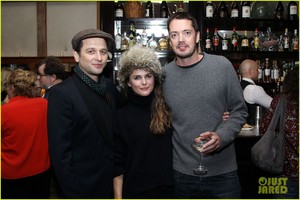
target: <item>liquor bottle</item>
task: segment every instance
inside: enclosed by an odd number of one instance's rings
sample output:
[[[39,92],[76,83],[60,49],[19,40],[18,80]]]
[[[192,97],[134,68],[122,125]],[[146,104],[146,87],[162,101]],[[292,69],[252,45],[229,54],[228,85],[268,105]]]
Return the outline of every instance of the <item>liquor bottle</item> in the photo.
[[[298,49],[299,44],[298,37],[297,29],[294,29],[294,34],[292,38],[291,47],[291,51],[297,52],[298,50]]]
[[[121,45],[121,50],[124,51],[128,50],[129,48],[129,37],[128,39],[127,35],[125,30],[122,36]]]
[[[284,18],[284,8],[282,2],[283,1],[278,1],[278,2],[275,9],[274,14],[274,18],[279,20],[283,20]]]
[[[227,18],[229,16],[228,9],[227,5],[226,5],[225,1],[221,1],[219,6],[218,13],[218,17],[223,18]]]
[[[153,9],[151,1],[147,1],[145,8],[145,18],[153,18]]]
[[[117,28],[117,33],[115,37],[115,46],[116,50],[121,50],[121,45],[122,37],[120,33],[120,27]]]
[[[130,25],[129,41],[129,47],[131,47],[135,45],[136,43],[136,34],[134,26],[134,24],[132,21]]]
[[[277,51],[282,52],[283,50],[283,37],[281,34],[279,37]]]
[[[218,4],[219,3],[215,2],[213,4],[214,9],[213,14],[213,18],[218,18],[219,16],[218,8],[219,8]]]
[[[231,50],[233,51],[237,51],[238,45],[238,34],[236,32],[236,28],[234,25],[233,30],[233,31],[231,39]]]
[[[229,44],[228,40],[227,35],[226,33],[223,33],[222,44],[222,51],[227,51],[228,49],[228,42]]]
[[[271,72],[272,76],[272,82],[278,82],[280,79],[279,73],[279,69],[277,64],[277,60],[273,60],[272,69],[272,74]]]
[[[237,1],[233,1],[231,7],[231,18],[235,19],[239,17],[239,6]]]
[[[123,19],[124,17],[124,8],[122,2],[118,1],[115,7],[115,18],[118,19]]]
[[[288,28],[285,28],[285,32],[283,38],[283,50],[286,52],[290,51],[290,37],[288,32]]]
[[[205,49],[206,51],[210,51],[212,47],[212,43],[210,35],[209,28],[206,28],[206,34],[205,45]]]
[[[213,5],[211,1],[208,1],[206,4],[206,18],[212,18],[213,16],[214,10],[213,9]]]
[[[248,51],[249,49],[249,41],[247,31],[246,29],[244,32],[244,34],[241,41],[241,47],[242,51]]]
[[[219,51],[219,39],[220,41],[218,34],[218,29],[216,28],[214,29],[213,44],[213,49],[215,52]]]
[[[258,68],[258,80],[257,80],[259,83],[263,82],[263,71],[262,67],[260,63],[260,60],[256,60],[256,61]]]
[[[253,42],[253,50],[255,51],[259,51],[259,46],[260,40],[259,35],[258,28],[256,28],[254,33]]]
[[[242,14],[241,17],[244,18],[250,18],[251,14],[251,6],[250,1],[243,1],[241,7]]]
[[[271,76],[271,72],[269,64],[269,58],[266,58],[265,61],[264,77],[264,82],[269,83],[270,81]]]
[[[161,50],[168,50],[168,41],[163,33],[162,36],[159,40],[158,43],[158,49]]]
[[[185,12],[185,11],[184,7],[183,2],[179,2],[176,6],[177,6],[176,11],[177,12]]]
[[[141,35],[141,40],[142,46],[146,47],[147,45],[148,40],[146,28],[145,26]]]
[[[156,50],[158,46],[158,42],[156,41],[154,33],[153,34],[152,32],[151,37],[148,41],[147,45],[148,47]]]
[[[163,18],[168,18],[168,13],[169,15],[168,8],[166,1],[162,1],[161,5],[160,6],[160,17]]]
[[[296,2],[294,1],[290,1],[287,6],[287,19],[292,20],[297,20],[298,18],[298,6]]]

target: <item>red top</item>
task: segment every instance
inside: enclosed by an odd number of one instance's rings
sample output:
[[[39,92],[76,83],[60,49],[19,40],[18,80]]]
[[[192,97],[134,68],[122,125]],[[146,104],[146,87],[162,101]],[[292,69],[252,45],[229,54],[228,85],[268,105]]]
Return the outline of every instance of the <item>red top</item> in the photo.
[[[30,98],[18,96],[9,100],[7,104],[2,105],[1,112],[2,110],[1,131],[1,178],[6,179],[14,179],[26,177],[38,174],[43,172],[50,168],[50,161],[48,149],[47,118],[47,107],[48,103],[46,99],[42,98]]]
[[[285,136],[285,160],[282,174],[293,180],[298,180],[299,178],[299,121],[299,106],[298,101],[296,102],[291,100],[292,97],[289,95],[287,95],[286,100],[287,103],[286,108],[286,117],[284,130]],[[269,112],[267,112],[260,124],[260,134],[265,133],[269,125],[273,115],[276,107],[279,101],[279,96],[275,96],[272,101]]]

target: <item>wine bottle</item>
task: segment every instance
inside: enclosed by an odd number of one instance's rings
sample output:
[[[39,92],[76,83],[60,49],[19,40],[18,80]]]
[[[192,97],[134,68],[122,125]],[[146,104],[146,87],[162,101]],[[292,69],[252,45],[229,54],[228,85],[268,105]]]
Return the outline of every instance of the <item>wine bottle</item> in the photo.
[[[120,27],[117,28],[117,33],[115,37],[115,44],[116,50],[121,50],[121,45],[122,37],[120,31]]]
[[[288,10],[287,16],[288,14],[287,19],[292,20],[297,20],[298,18],[298,6],[296,2],[294,1],[290,1],[287,6],[287,12]]]
[[[219,42],[218,29],[216,28],[214,29],[213,44],[213,48],[215,52],[219,51]]]
[[[284,18],[284,8],[282,2],[283,1],[278,1],[278,2],[275,9],[274,14],[274,18],[279,20],[283,20]]]
[[[221,18],[227,18],[229,16],[228,12],[228,8],[225,2],[223,1],[221,1],[219,7],[218,12],[219,14],[217,15]]]
[[[147,1],[145,8],[145,18],[153,18],[153,9],[151,1]]]
[[[161,5],[160,6],[160,17],[163,18],[168,18],[168,13],[169,15],[168,11],[168,7],[166,1],[162,1]]]
[[[128,50],[129,48],[129,39],[126,34],[126,32],[125,30],[122,36],[121,45],[121,50],[124,51]]]
[[[207,28],[206,31],[205,48],[206,51],[210,51],[212,47],[212,44],[210,35],[209,28]]]
[[[233,1],[231,7],[231,18],[233,18],[234,19],[239,17],[239,6],[237,1]]]
[[[283,50],[286,52],[290,51],[290,37],[288,32],[288,28],[285,28],[285,32],[283,38]]]
[[[129,47],[131,47],[135,45],[136,43],[136,33],[135,29],[134,24],[132,21],[130,24],[129,42]]]
[[[259,35],[258,28],[256,28],[254,33],[253,42],[253,50],[255,51],[259,51],[259,46],[260,40]]]
[[[232,51],[237,51],[238,43],[238,34],[236,32],[236,28],[234,25],[233,30],[233,31],[231,39],[231,47]]]
[[[115,7],[115,18],[118,19],[123,19],[124,17],[124,8],[122,2],[118,1]]]
[[[228,41],[227,34],[225,33],[223,33],[222,44],[222,49],[223,51],[227,51],[228,49]]]
[[[212,18],[213,16],[213,11],[214,13],[213,6],[213,5],[211,1],[208,1],[206,4],[206,18]]]
[[[298,50],[299,43],[298,39],[298,35],[297,31],[298,33],[297,29],[294,29],[294,34],[292,38],[291,46],[291,50],[297,52]]]
[[[250,18],[251,16],[251,5],[250,1],[243,1],[241,7],[242,14],[241,17],[244,18]]]
[[[248,51],[249,49],[249,41],[247,31],[246,29],[244,32],[244,34],[241,41],[241,47],[242,51]]]
[[[265,62],[264,77],[264,82],[269,83],[270,81],[271,76],[271,72],[269,64],[269,58],[265,58]]]

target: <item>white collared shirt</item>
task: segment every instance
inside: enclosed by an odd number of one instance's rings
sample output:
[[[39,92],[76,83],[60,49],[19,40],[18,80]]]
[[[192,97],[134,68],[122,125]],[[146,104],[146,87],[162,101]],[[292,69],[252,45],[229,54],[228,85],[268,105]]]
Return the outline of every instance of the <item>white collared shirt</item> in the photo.
[[[255,104],[255,103],[262,106],[266,108],[269,108],[272,100],[272,97],[267,94],[264,89],[260,86],[256,85],[254,81],[250,79],[246,78],[241,78],[244,80],[253,84],[254,85],[249,85],[244,89],[243,93],[245,101],[250,104]]]

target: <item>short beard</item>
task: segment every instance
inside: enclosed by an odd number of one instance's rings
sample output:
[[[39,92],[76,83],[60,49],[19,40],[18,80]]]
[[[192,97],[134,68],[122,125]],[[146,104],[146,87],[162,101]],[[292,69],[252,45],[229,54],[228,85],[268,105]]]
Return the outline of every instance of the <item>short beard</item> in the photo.
[[[185,55],[176,55],[177,57],[181,59],[185,59],[191,57],[194,53],[196,50],[196,48],[194,48],[194,50],[192,52]]]

